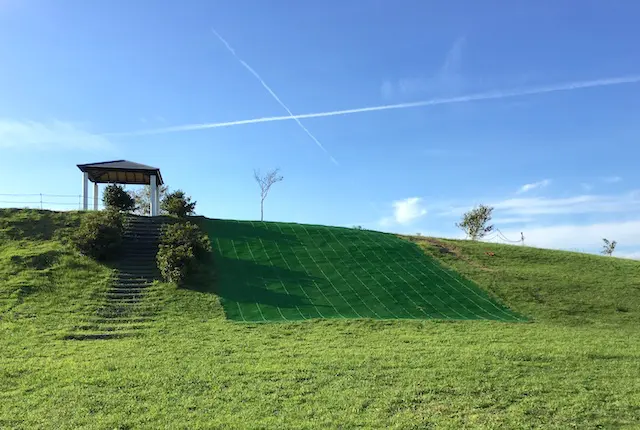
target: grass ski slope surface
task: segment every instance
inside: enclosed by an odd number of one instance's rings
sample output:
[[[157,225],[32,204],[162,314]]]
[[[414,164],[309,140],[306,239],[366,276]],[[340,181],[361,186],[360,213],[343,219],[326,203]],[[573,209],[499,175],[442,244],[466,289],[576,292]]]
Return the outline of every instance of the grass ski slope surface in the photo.
[[[217,275],[216,286],[228,319],[250,322],[306,320],[320,318],[427,319],[521,321],[523,317],[513,312],[490,296],[475,284],[452,270],[446,268],[420,250],[418,246],[389,234],[355,229],[286,223],[275,223],[201,219],[200,223],[210,236],[214,250],[214,262]]]

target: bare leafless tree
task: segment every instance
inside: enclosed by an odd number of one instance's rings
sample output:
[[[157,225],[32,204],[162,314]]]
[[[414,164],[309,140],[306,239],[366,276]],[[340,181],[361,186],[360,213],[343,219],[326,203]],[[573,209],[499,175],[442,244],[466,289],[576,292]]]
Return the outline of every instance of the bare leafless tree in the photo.
[[[256,181],[259,185],[261,189],[261,201],[260,205],[261,213],[261,221],[263,221],[264,207],[264,202],[272,185],[283,180],[283,176],[279,175],[279,167],[273,170],[268,172],[264,175],[261,175],[259,170],[254,169],[254,177]]]

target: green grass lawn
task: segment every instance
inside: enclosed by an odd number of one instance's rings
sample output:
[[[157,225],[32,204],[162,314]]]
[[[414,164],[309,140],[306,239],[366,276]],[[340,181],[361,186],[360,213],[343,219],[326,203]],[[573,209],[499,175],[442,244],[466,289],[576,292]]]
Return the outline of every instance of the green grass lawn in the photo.
[[[214,252],[213,264],[217,269],[217,288],[228,319],[242,321],[290,321],[320,318],[431,319],[486,319],[502,321],[522,321],[526,320],[491,298],[480,288],[454,271],[446,269],[435,259],[427,255],[414,245],[389,234],[343,228],[297,224],[228,221],[202,219],[200,223],[212,240]]]
[[[530,318],[531,322],[341,319],[273,323],[239,323],[227,320],[209,272],[193,290],[158,284],[154,293],[155,312],[136,337],[96,341],[63,340],[76,326],[93,317],[110,280],[111,270],[77,254],[64,240],[82,214],[59,214],[37,211],[0,211],[0,388],[0,428],[78,428],[101,429],[156,428],[213,429],[440,428],[450,429],[471,428],[640,428],[640,263],[632,261],[545,250],[458,241],[418,242],[428,255],[472,280],[489,294]]]

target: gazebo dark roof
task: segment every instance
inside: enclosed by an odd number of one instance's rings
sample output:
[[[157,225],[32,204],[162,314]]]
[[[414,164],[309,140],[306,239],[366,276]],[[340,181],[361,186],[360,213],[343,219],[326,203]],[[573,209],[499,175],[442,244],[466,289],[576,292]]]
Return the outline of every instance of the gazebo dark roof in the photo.
[[[89,179],[95,183],[113,183],[143,185],[148,185],[150,182],[150,176],[155,174],[157,185],[161,185],[164,183],[159,169],[157,168],[125,160],[116,160],[114,161],[76,165],[83,172],[88,173]]]

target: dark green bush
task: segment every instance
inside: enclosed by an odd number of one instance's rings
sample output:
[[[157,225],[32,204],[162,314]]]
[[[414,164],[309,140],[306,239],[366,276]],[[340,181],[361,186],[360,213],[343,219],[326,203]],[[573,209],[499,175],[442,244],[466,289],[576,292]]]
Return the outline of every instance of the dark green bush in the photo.
[[[206,234],[201,231],[197,225],[187,222],[180,222],[164,227],[157,257],[157,264],[163,277],[166,281],[175,283],[179,285],[183,284],[189,275],[196,271],[200,262],[204,261],[211,250],[210,240]]]
[[[174,192],[166,194],[162,200],[160,205],[162,210],[171,215],[174,215],[183,218],[187,216],[192,215],[195,213],[196,202],[191,202],[191,198],[182,191],[178,190]]]
[[[134,199],[122,186],[113,184],[106,187],[103,194],[103,203],[107,209],[122,212],[131,212],[135,210],[136,204]]]
[[[112,257],[119,251],[122,242],[123,228],[123,216],[116,211],[109,210],[98,212],[89,212],[82,217],[79,228],[74,236],[74,243],[81,253],[92,257],[98,260],[106,260]]]

